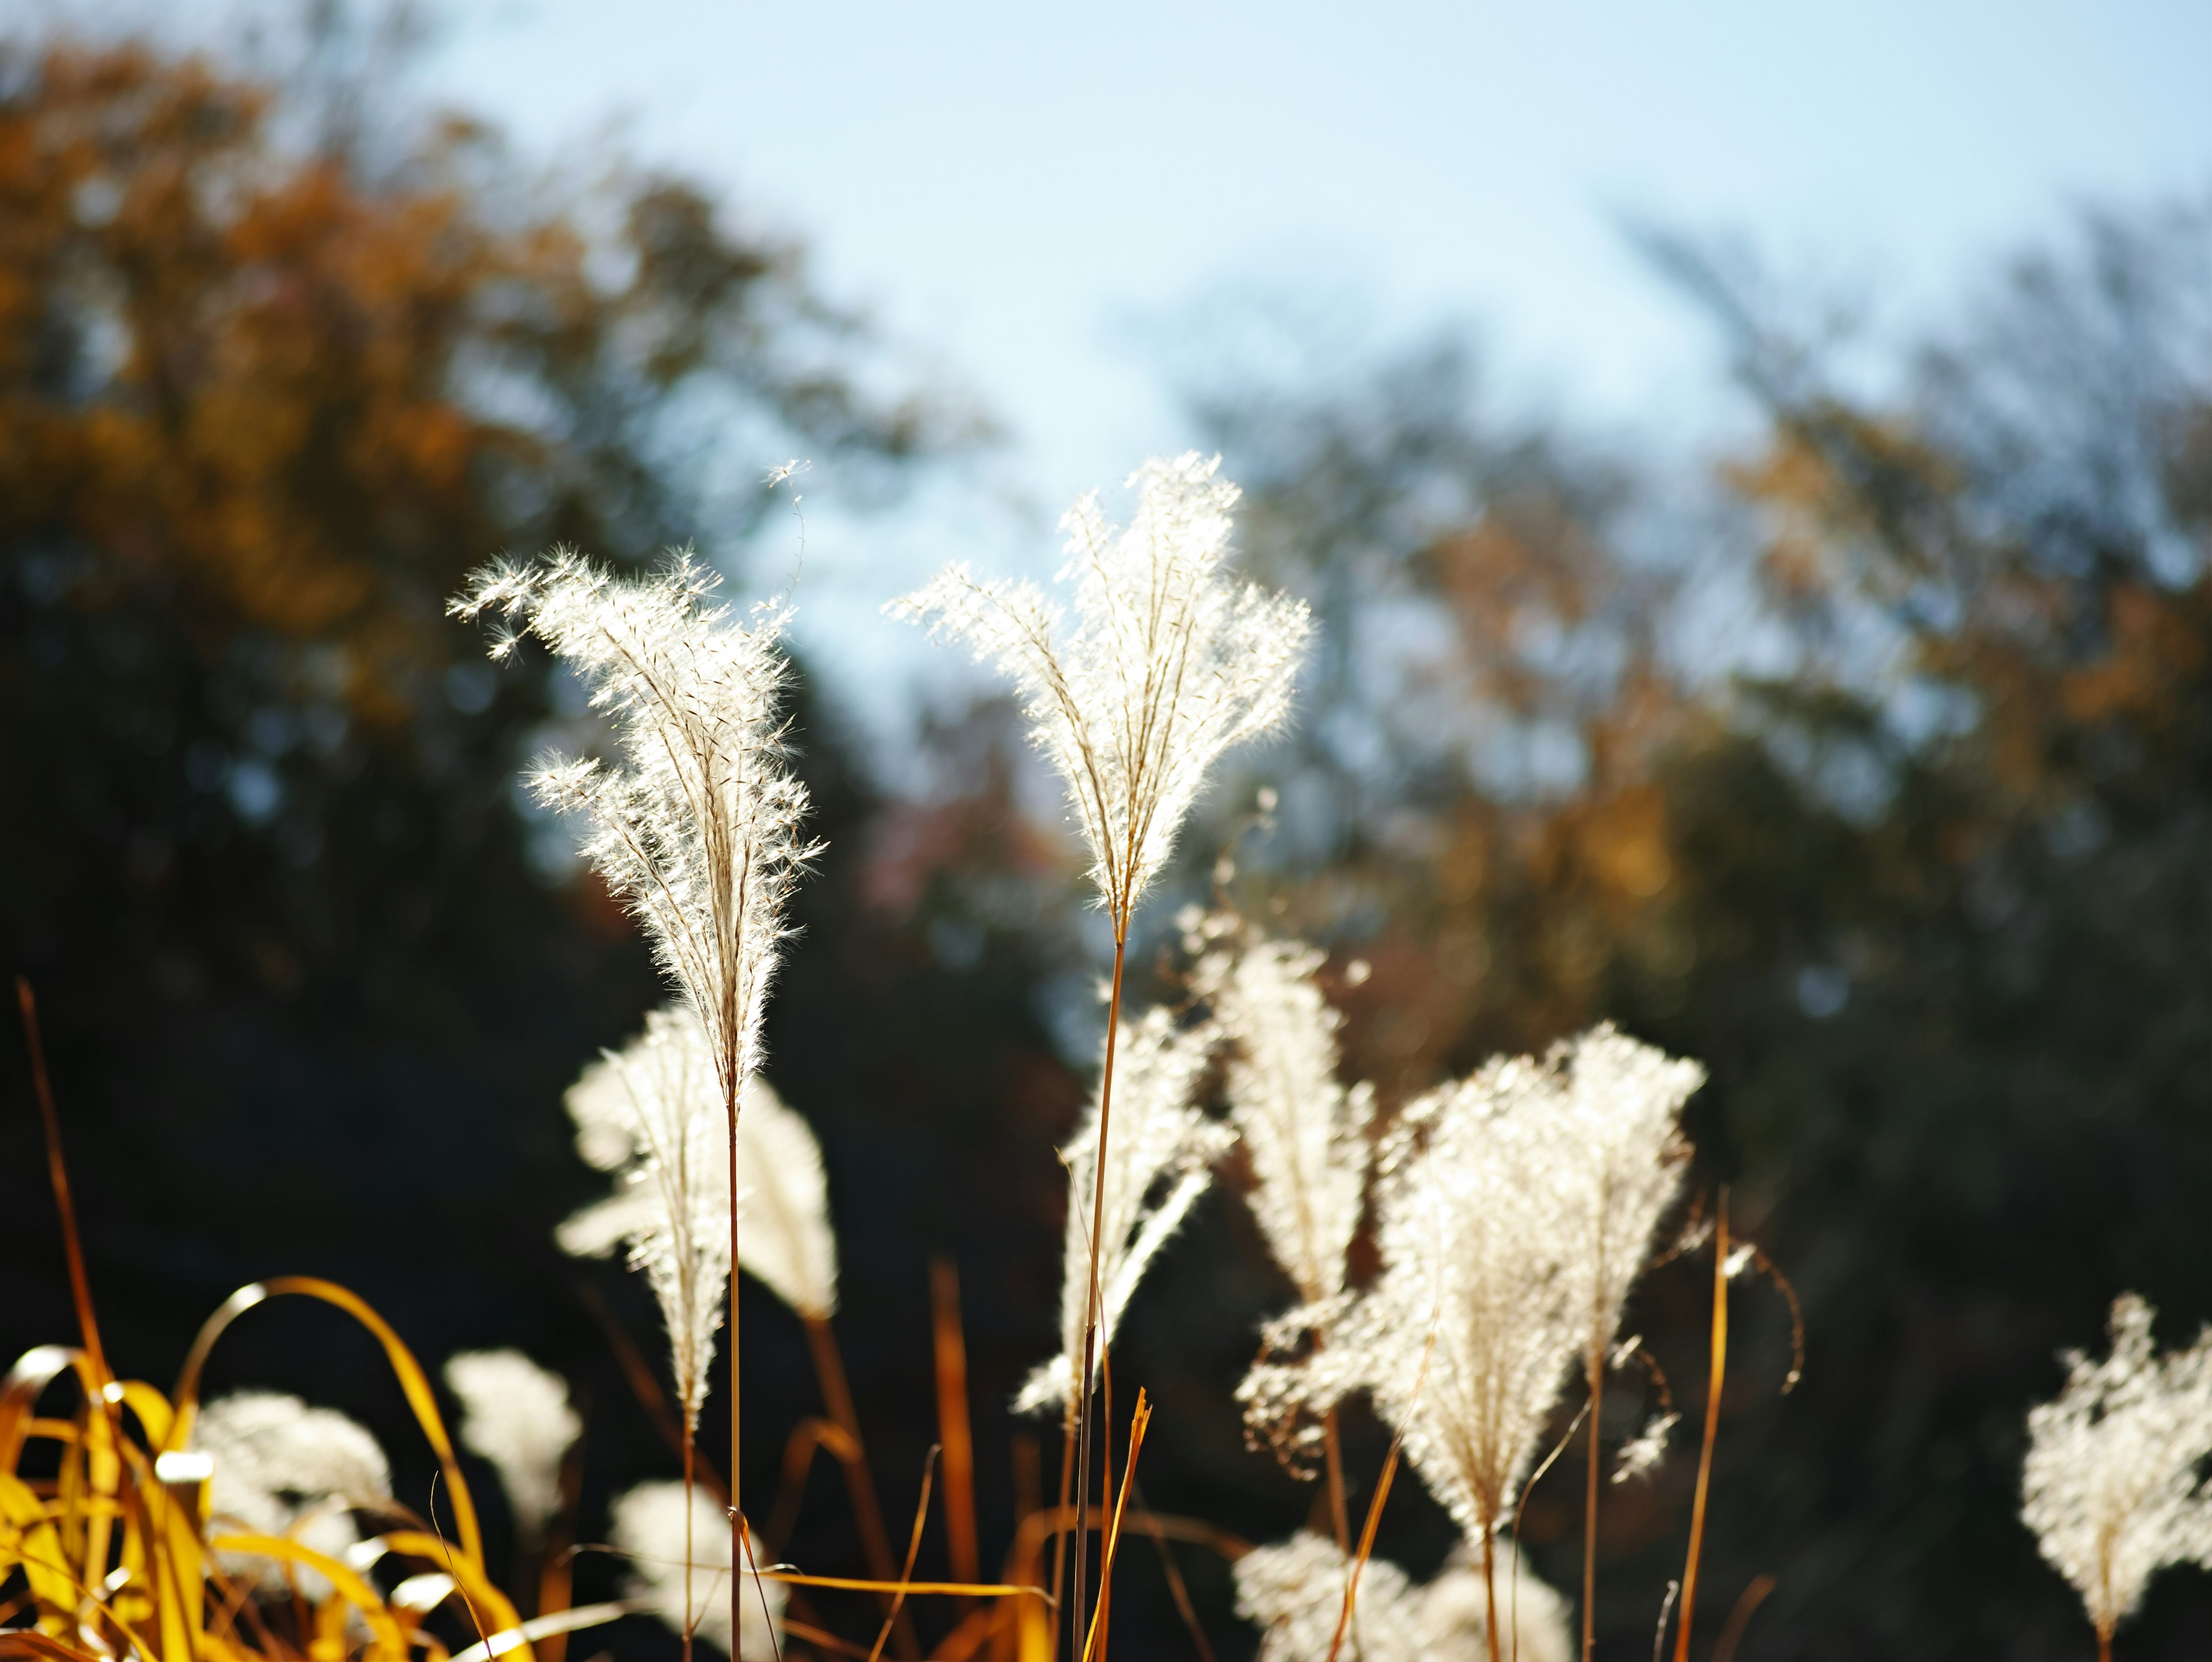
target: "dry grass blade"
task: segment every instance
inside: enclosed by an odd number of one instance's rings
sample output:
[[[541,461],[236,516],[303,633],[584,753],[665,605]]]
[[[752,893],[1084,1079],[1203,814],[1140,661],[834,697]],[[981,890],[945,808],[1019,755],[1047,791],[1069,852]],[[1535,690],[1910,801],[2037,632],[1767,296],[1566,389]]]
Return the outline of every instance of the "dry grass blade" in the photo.
[[[960,1310],[957,1270],[952,1261],[940,1257],[932,1261],[933,1346],[940,1440],[944,1452],[945,1478],[945,1508],[949,1558],[956,1580],[980,1580],[966,1356]]]
[[[937,1462],[941,1450],[933,1444],[927,1458],[907,1552],[897,1586],[893,1594],[891,1606],[869,1657],[869,1662],[877,1662],[891,1633],[907,1593],[926,1521]]]
[[[833,1328],[826,1317],[803,1313],[802,1322],[826,1408],[840,1434],[836,1439],[823,1438],[821,1441],[840,1462],[871,1574],[887,1584],[895,1579],[890,1546],[855,1409]],[[920,1647],[908,1620],[895,1616],[894,1641],[904,1662],[919,1662]],[[791,1470],[787,1454],[786,1474]]]
[[[1691,1530],[1681,1587],[1681,1617],[1676,1637],[1674,1662],[1688,1662],[1703,1531],[1706,1513],[1711,1462],[1726,1363],[1728,1311],[1728,1268],[1730,1253],[1728,1222],[1728,1191],[1724,1186],[1720,1191],[1716,1215],[1711,1367],[1701,1451],[1694,1494]]]
[[[1731,1662],[1753,1614],[1775,1587],[1778,1580],[1771,1574],[1761,1574],[1746,1586],[1732,1610],[1711,1653],[1711,1662]]]
[[[310,1297],[347,1312],[378,1339],[438,1463],[453,1509],[462,1553],[481,1574],[483,1562],[481,1531],[474,1504],[459,1468],[428,1378],[410,1349],[379,1313],[348,1288],[318,1277],[289,1276],[247,1285],[233,1294],[204,1325],[184,1365],[173,1397],[175,1416],[161,1452],[183,1449],[198,1408],[199,1377],[214,1344],[240,1316],[271,1299],[289,1294]]]
[[[1135,1468],[1151,1415],[1145,1392],[1140,1386],[1133,1417],[1121,1484],[1103,1549],[1098,1602],[1083,1653],[1083,1662],[1093,1662],[1094,1654],[1103,1658],[1101,1643],[1109,1610],[1110,1586],[1124,1516],[1128,1503]]]
[[[15,989],[30,1060],[34,1092],[46,1146],[50,1177],[60,1218],[72,1293],[83,1344],[94,1371],[104,1380],[110,1379],[92,1302],[78,1227],[62,1149],[60,1129],[46,1060],[33,991],[27,977],[15,978]]]
[[[1342,1606],[1328,1655],[1328,1662],[1336,1662],[1356,1606],[1358,1586],[1362,1569],[1372,1554],[1376,1529],[1400,1462],[1403,1439],[1401,1434],[1393,1435],[1363,1527],[1358,1549],[1347,1576]]]
[[[1154,1543],[1172,1599],[1202,1662],[1214,1662],[1213,1653],[1200,1624],[1182,1575],[1156,1517],[1145,1503],[1140,1488],[1133,1487],[1139,1525]]]

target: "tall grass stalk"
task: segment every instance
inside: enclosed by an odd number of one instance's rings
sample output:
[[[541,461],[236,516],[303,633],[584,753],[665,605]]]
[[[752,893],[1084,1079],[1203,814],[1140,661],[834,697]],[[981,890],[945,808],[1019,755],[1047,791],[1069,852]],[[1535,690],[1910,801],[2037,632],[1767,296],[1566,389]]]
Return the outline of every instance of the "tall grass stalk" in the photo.
[[[448,609],[464,618],[492,614],[508,621],[492,648],[495,659],[513,650],[516,627],[539,638],[582,679],[613,729],[611,759],[544,758],[529,777],[541,803],[584,817],[583,855],[643,926],[662,969],[705,1028],[728,1133],[729,1340],[732,1662],[742,1662],[742,1570],[748,1560],[742,1498],[742,1367],[739,1318],[738,1118],[744,1082],[758,1069],[760,1024],[785,935],[784,905],[793,884],[818,849],[799,837],[808,795],[787,768],[787,725],[780,706],[791,667],[780,646],[786,613],[758,608],[748,627],[716,599],[720,578],[685,549],[654,577],[624,580],[565,549],[538,563],[498,562],[480,570]]]
[[[1676,1635],[1674,1662],[1687,1662],[1697,1592],[1703,1532],[1706,1515],[1712,1453],[1725,1375],[1728,1336],[1728,1288],[1731,1252],[1728,1221],[1728,1189],[1723,1185],[1719,1191],[1715,1222],[1713,1301],[1709,1385],[1699,1461],[1694,1491],[1691,1528],[1681,1586],[1681,1616]]]
[[[1034,741],[1060,771],[1091,855],[1092,879],[1115,942],[1106,1055],[1102,1081],[1080,1374],[1071,1383],[1077,1400],[1074,1492],[1079,1513],[1088,1522],[1094,1365],[1103,1345],[1100,1275],[1115,1056],[1130,923],[1143,891],[1164,863],[1215,761],[1231,746],[1273,729],[1285,718],[1311,620],[1301,602],[1229,581],[1224,572],[1237,488],[1218,477],[1218,463],[1194,454],[1149,462],[1129,479],[1139,494],[1135,516],[1124,530],[1109,524],[1093,492],[1063,518],[1068,559],[1060,575],[1076,577],[1077,626],[1062,635],[1060,610],[1033,585],[979,581],[957,564],[892,609],[969,643],[979,657],[994,659],[1021,690]],[[1085,1605],[1086,1532],[1075,1553],[1075,1609]]]

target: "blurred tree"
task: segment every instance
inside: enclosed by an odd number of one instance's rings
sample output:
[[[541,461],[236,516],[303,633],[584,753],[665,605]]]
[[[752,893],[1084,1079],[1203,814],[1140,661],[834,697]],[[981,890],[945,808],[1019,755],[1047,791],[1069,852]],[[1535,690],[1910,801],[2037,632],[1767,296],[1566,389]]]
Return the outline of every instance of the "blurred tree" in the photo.
[[[1780,1578],[1741,1654],[2058,1657],[2084,1643],[2077,1612],[2015,1519],[2025,1411],[2057,1387],[2061,1346],[2094,1343],[2112,1294],[2140,1287],[2181,1334],[2212,1310],[2212,1235],[2198,1198],[2212,1176],[2212,871],[2202,840],[2212,816],[2212,215],[2092,217],[2069,245],[2026,259],[1932,348],[1890,404],[1851,397],[1749,273],[1707,248],[1654,238],[1650,250],[1724,325],[1741,379],[1768,416],[1765,444],[1723,475],[1732,502],[1694,504],[1559,438],[1503,430],[1479,417],[1463,360],[1431,347],[1350,388],[1229,387],[1200,405],[1253,495],[1255,552],[1315,594],[1338,640],[1285,776],[1282,826],[1251,847],[1246,880],[1373,975],[1348,988],[1350,1068],[1401,1090],[1608,1014],[1713,1069],[1693,1112],[1705,1182],[1733,1181],[1740,1215],[1796,1276],[1811,1333],[1806,1384],[1777,1403],[1787,1328],[1755,1292],[1721,1436],[1705,1621],[1762,1571]],[[1684,1456],[1647,1499],[1611,1490],[1601,1619],[1614,1655],[1642,1654],[1683,1528]],[[2212,1595],[2185,1572],[2161,1586],[2123,1643],[2142,1657],[2198,1655],[2212,1635]],[[1698,1375],[1704,1311],[1693,1273],[1647,1288],[1642,1323],[1679,1380]],[[1576,1531],[1574,1508],[1547,1501],[1528,1519],[1542,1565],[1545,1537]],[[1404,1519],[1410,1555],[1441,1538]]]
[[[282,1270],[331,1275],[380,1304],[431,1361],[463,1345],[516,1342],[577,1377],[599,1401],[593,1485],[662,1464],[549,1233],[597,1181],[570,1155],[558,1094],[593,1047],[623,1037],[657,991],[628,922],[562,866],[565,833],[518,812],[514,771],[527,750],[580,712],[541,657],[497,675],[442,606],[466,570],[492,554],[571,541],[615,562],[642,561],[709,516],[740,533],[764,493],[718,498],[693,457],[702,432],[833,465],[860,489],[964,430],[944,405],[856,391],[873,350],[859,326],[821,301],[794,250],[743,232],[695,185],[620,168],[578,190],[533,187],[481,129],[448,120],[377,150],[292,116],[289,90],[148,47],[15,41],[0,52],[0,728],[11,809],[0,824],[0,941],[39,989],[111,1349],[123,1369],[166,1379],[200,1319],[237,1284]],[[0,1131],[0,1350],[65,1337],[72,1329],[18,1047]],[[396,1425],[398,1402],[369,1352],[338,1324],[290,1310],[242,1325],[215,1383],[250,1377]],[[837,788],[835,733],[800,700],[827,834],[858,841],[866,796]],[[411,1440],[394,1439],[403,1484],[423,1476]]]

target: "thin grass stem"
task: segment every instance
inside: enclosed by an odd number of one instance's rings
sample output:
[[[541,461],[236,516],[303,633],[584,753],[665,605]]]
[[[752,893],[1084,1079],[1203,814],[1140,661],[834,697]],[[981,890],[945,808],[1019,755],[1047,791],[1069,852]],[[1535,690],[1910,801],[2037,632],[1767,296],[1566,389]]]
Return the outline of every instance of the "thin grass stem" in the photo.
[[[1111,1580],[1137,1461],[1152,1412],[1140,1386],[1131,1423],[1129,1449],[1118,1500],[1112,1507],[1107,1535],[1103,1545],[1098,1604],[1080,1662],[1103,1662],[1107,1624],[1109,1617]]]
[[[1113,1083],[1125,971],[1128,915],[1125,906],[1115,916],[1115,940],[1104,1061],[1102,1072],[1098,1131],[1094,1157],[1094,1194],[1089,1251],[1082,1369],[1078,1384],[1077,1445],[1075,1492],[1082,1524],[1078,1534],[1073,1566],[1073,1619],[1081,1623],[1085,1608],[1085,1574],[1088,1552],[1089,1482],[1093,1371],[1097,1363],[1097,1348],[1101,1301],[1100,1263]]]
[[[1714,1278],[1710,1377],[1702,1445],[1693,1501],[1692,1525],[1682,1584],[1680,1622],[1677,1629],[1674,1662],[1688,1662],[1704,1526],[1706,1515],[1711,1460],[1726,1365],[1728,1266],[1730,1251],[1728,1225],[1728,1191],[1724,1185],[1719,1191],[1714,1241]]]
[[[63,1152],[61,1136],[33,989],[27,977],[15,977],[15,989],[29,1056],[34,1093],[45,1136],[50,1178],[59,1215],[71,1288],[84,1348],[94,1373],[103,1383],[112,1379],[105,1358],[91,1298],[80,1234]]]
[[[976,1525],[972,1443],[964,1340],[960,1309],[957,1269],[951,1258],[938,1257],[932,1263],[933,1344],[940,1440],[944,1451],[945,1481],[944,1500],[949,1560],[956,1580],[975,1580],[981,1578]]]
[[[1590,1662],[1594,1647],[1595,1567],[1601,1454],[1601,1404],[1606,1355],[1602,1347],[1593,1346],[1587,1360],[1589,1397],[1583,1550],[1583,1590],[1582,1616],[1582,1656],[1584,1662]]]
[[[926,1522],[939,1447],[933,1443],[927,1455],[910,1533],[909,1543],[890,1610],[868,1657],[868,1662],[878,1662],[900,1615],[908,1587]]]
[[[1344,1553],[1351,1550],[1338,1409],[1332,1405],[1323,1418],[1326,1475],[1329,1509],[1339,1551]]]

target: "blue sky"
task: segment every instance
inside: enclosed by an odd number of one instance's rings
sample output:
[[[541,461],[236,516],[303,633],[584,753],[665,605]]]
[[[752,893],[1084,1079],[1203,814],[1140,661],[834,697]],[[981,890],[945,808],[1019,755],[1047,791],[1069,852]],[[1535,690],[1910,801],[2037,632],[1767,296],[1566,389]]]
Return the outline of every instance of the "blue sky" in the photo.
[[[1729,412],[1711,340],[1628,249],[1617,228],[1624,213],[1749,236],[1785,275],[1872,303],[1875,326],[1904,332],[2081,201],[2212,190],[2212,4],[1902,0],[1841,3],[1264,4],[732,3],[726,0],[452,0],[428,72],[433,91],[492,115],[533,149],[587,163],[608,136],[726,187],[744,211],[808,242],[824,283],[978,391],[1015,439],[994,467],[1003,513],[964,532],[929,507],[860,531],[838,521],[834,478],[813,478],[805,604],[855,629],[861,607],[962,540],[1049,554],[1051,514],[1070,497],[1186,439],[1159,368],[1159,326],[1206,294],[1249,285],[1328,297],[1328,312],[1385,336],[1451,318],[1480,331],[1503,396],[1668,439],[1725,431]]]

